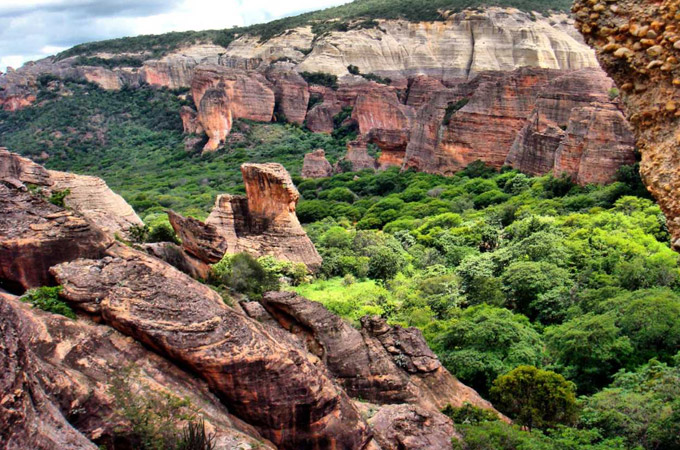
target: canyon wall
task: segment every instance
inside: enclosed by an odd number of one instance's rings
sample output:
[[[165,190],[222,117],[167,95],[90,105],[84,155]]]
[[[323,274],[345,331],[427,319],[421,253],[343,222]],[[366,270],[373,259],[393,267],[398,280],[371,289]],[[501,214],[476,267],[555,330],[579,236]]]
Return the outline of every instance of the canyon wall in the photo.
[[[621,89],[624,108],[634,129],[638,148],[642,157],[640,170],[644,183],[657,200],[668,220],[668,225],[674,247],[680,250],[680,198],[677,193],[680,189],[680,109],[680,64],[680,2],[673,0],[654,1],[650,0],[621,0],[614,4],[576,0],[573,11],[581,32],[589,44],[597,50],[597,56],[605,69]]]

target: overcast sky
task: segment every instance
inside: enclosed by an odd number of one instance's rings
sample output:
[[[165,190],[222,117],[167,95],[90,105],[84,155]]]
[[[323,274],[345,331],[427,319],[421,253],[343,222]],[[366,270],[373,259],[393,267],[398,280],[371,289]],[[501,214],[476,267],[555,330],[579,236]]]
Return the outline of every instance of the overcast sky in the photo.
[[[25,62],[51,55],[80,43],[111,38],[176,31],[229,28],[233,25],[249,25],[303,12],[345,3],[349,0],[0,0],[0,70],[4,72],[7,66],[18,67]]]

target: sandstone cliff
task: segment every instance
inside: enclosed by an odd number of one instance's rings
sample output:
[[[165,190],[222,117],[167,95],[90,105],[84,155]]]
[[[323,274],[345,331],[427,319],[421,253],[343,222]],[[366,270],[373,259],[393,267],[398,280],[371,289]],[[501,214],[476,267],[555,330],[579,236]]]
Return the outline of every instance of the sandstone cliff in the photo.
[[[599,60],[621,89],[624,108],[634,129],[638,148],[642,156],[640,171],[647,188],[655,197],[668,219],[668,227],[672,235],[674,248],[680,248],[680,199],[676,193],[680,188],[680,163],[677,158],[680,153],[680,138],[678,133],[680,96],[678,89],[680,85],[680,35],[678,26],[680,3],[676,0],[621,0],[614,4],[577,0],[573,10],[580,29],[589,44],[596,48]]]

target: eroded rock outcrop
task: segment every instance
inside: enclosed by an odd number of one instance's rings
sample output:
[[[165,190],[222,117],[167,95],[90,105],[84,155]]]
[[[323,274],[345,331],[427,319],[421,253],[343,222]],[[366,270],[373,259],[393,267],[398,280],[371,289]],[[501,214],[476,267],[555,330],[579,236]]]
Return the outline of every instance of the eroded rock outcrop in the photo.
[[[358,171],[366,169],[371,169],[375,170],[378,166],[375,158],[369,155],[367,145],[363,139],[358,139],[347,143],[347,150],[345,156],[336,163],[335,169],[338,173],[344,170],[344,165],[347,164],[352,171]]]
[[[290,67],[283,67],[276,65],[266,72],[267,79],[271,81],[274,87],[276,106],[275,110],[280,119],[284,119],[289,122],[302,125],[305,119],[309,102],[310,95],[308,85],[301,75]]]
[[[224,405],[210,392],[206,383],[195,378],[129,338],[105,325],[98,325],[86,320],[74,320],[34,309],[10,295],[0,295],[0,363],[3,368],[0,378],[0,388],[5,395],[0,405],[0,441],[7,450],[37,449],[94,450],[103,445],[113,448],[135,446],[134,437],[130,436],[132,425],[122,412],[122,406],[114,395],[133,395],[150,401],[154,398],[160,399],[156,407],[160,407],[164,398],[187,399],[191,405],[176,411],[178,418],[182,413],[205,419],[207,431],[215,436],[215,448],[221,450],[265,448],[274,449],[254,429],[231,416]],[[186,423],[178,420],[174,425],[181,429]]]
[[[261,300],[262,305],[281,326],[300,338],[310,352],[318,357],[350,396],[381,404],[408,403],[436,412],[448,404],[459,407],[465,402],[487,409],[492,409],[491,404],[482,399],[476,392],[456,380],[442,365],[427,345],[420,331],[414,328],[391,327],[378,316],[366,316],[361,321],[362,327],[359,331],[339,317],[331,313],[319,303],[310,301],[291,292],[269,292]]]
[[[16,187],[11,187],[0,181],[0,287],[15,291],[52,284],[49,269],[53,265],[78,258],[100,258],[113,241],[111,237],[81,217]]]
[[[211,388],[229,405],[230,411],[257,428],[266,437],[283,449],[312,449],[321,448],[360,449],[372,438],[367,426],[343,392],[318,368],[309,362],[304,353],[280,343],[267,334],[262,326],[228,307],[217,293],[155,258],[121,245],[117,245],[108,251],[109,256],[99,260],[83,259],[58,265],[51,270],[58,281],[64,288],[63,295],[78,308],[99,316],[114,328],[148,345],[160,353],[184,365],[203,377]]]
[[[425,409],[417,406],[405,404],[397,405],[384,405],[368,420],[376,436],[376,440],[380,445],[382,450],[400,450],[404,449],[433,450],[444,450],[452,448],[452,436],[459,437],[455,432],[451,419],[439,412]]]
[[[10,152],[4,148],[0,148],[0,180],[13,186],[25,189],[25,184],[35,185],[43,189],[44,195],[49,196],[51,193],[69,191],[63,200],[65,206],[76,211],[82,216],[112,236],[118,234],[122,237],[129,237],[129,229],[136,226],[143,226],[143,223],[131,207],[122,197],[111,190],[103,180],[97,177],[73,174],[64,172],[48,170],[28,159]]]
[[[678,63],[680,56],[680,35],[678,27],[680,4],[677,0],[621,0],[614,4],[576,0],[573,11],[579,28],[588,43],[596,48],[598,58],[605,69],[621,89],[624,109],[635,131],[637,147],[641,154],[640,170],[644,183],[657,200],[667,217],[674,248],[680,248],[680,197],[676,194],[680,189],[680,115],[678,108],[680,104],[680,67]]]
[[[607,183],[614,180],[617,169],[622,165],[635,163],[633,133],[620,110],[618,101],[609,97],[615,84],[602,71],[582,70],[561,75],[549,82],[537,96],[535,107],[514,142],[504,163],[527,173],[538,175],[553,171],[557,174],[567,172],[578,184],[597,183]]]
[[[326,158],[324,149],[317,149],[318,150],[305,154],[301,174],[302,178],[323,178],[331,176],[333,173],[333,168]]]
[[[234,119],[241,118],[259,121],[270,121],[273,117],[275,98],[271,83],[261,74],[257,72],[232,69],[215,65],[205,65],[196,67],[191,85],[191,91],[198,113],[198,120],[210,139],[204,150],[211,151],[216,150],[230,132]]]

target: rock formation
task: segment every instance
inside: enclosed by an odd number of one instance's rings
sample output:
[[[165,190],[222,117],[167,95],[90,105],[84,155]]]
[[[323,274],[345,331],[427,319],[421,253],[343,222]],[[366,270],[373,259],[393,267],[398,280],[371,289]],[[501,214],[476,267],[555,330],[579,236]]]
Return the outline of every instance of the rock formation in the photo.
[[[278,259],[305,264],[310,270],[315,271],[320,267],[322,261],[313,244],[300,224],[295,213],[299,194],[286,170],[279,164],[244,164],[241,168],[247,196],[222,195],[218,196],[213,210],[204,223],[192,218],[185,218],[173,212],[169,212],[171,224],[182,241],[182,247],[190,254],[207,263],[216,263],[226,253],[246,252],[254,256],[270,255]]]
[[[112,238],[83,218],[16,187],[11,187],[0,181],[0,287],[10,291],[19,292],[29,288],[53,284],[48,270],[53,265],[78,258],[100,258],[112,242]]]
[[[386,405],[380,408],[374,416],[369,419],[369,423],[375,432],[376,440],[380,445],[382,450],[418,449],[423,450],[440,450],[451,448],[451,437],[456,435],[451,420],[443,414],[412,405],[399,404],[397,405]]]
[[[323,178],[331,176],[333,172],[333,168],[332,167],[326,158],[324,149],[317,149],[315,151],[305,154],[301,174],[302,178]]]
[[[263,435],[283,449],[362,448],[371,438],[368,428],[346,397],[323,372],[309,362],[304,353],[276,341],[265,332],[260,325],[229,308],[215,291],[198,283],[161,261],[121,245],[116,245],[107,252],[111,255],[99,260],[81,259],[56,266],[51,270],[58,282],[64,286],[63,295],[80,309],[96,315],[121,332],[149,345],[159,353],[184,365],[204,378],[212,390],[225,400],[234,414],[259,429]]]
[[[368,154],[367,143],[361,138],[347,143],[347,151],[345,155],[336,165],[335,170],[339,172],[343,171],[343,163],[344,161],[348,162],[352,172],[367,169],[376,169],[377,165],[376,160]]]
[[[230,131],[234,119],[241,118],[259,121],[270,121],[273,115],[275,103],[275,96],[270,82],[260,73],[227,68],[214,65],[204,65],[195,69],[194,75],[191,85],[191,91],[198,113],[198,118],[201,125],[210,139],[205,148],[206,151],[214,151],[223,142]]]
[[[275,112],[282,118],[289,122],[302,125],[305,119],[310,96],[307,82],[296,71],[291,68],[281,67],[278,64],[267,71],[266,75],[268,80],[270,80],[274,86],[276,105]]]
[[[197,280],[208,280],[210,275],[210,265],[200,259],[195,257],[188,253],[181,247],[171,242],[160,242],[158,243],[143,244],[141,248],[151,255],[164,261],[186,274]]]
[[[131,227],[144,225],[128,203],[119,195],[113,192],[102,179],[95,177],[48,170],[26,158],[20,156],[0,147],[0,181],[22,188],[25,183],[35,185],[43,189],[46,197],[55,192],[69,191],[64,198],[64,205],[74,210],[91,222],[97,224],[99,228],[112,235],[118,234],[122,237],[129,237],[128,232]]]
[[[666,216],[674,247],[680,249],[680,198],[676,194],[680,188],[680,137],[678,133],[680,118],[678,107],[680,103],[680,67],[678,63],[680,56],[680,36],[678,28],[678,12],[680,4],[677,0],[621,0],[614,4],[577,0],[573,10],[579,28],[588,43],[596,48],[598,57],[603,67],[614,79],[621,90],[623,105],[629,120],[635,130],[637,145],[642,157],[640,171],[648,190],[654,195]]]
[[[191,407],[177,413],[191,414],[191,408],[198,412],[195,416],[204,418],[208,432],[215,436],[215,449],[222,450],[262,448],[275,449],[272,444],[263,440],[256,430],[230,415],[226,408],[209,390],[207,384],[193,377],[140,344],[105,325],[98,325],[86,320],[74,320],[34,309],[12,296],[0,294],[0,363],[4,367],[0,379],[0,388],[5,395],[0,406],[0,441],[6,449],[41,449],[96,450],[99,446],[132,448],[136,444],[131,433],[132,425],[112,393],[117,387],[143,399],[164,398],[187,399]],[[184,423],[175,423],[180,430]]]

